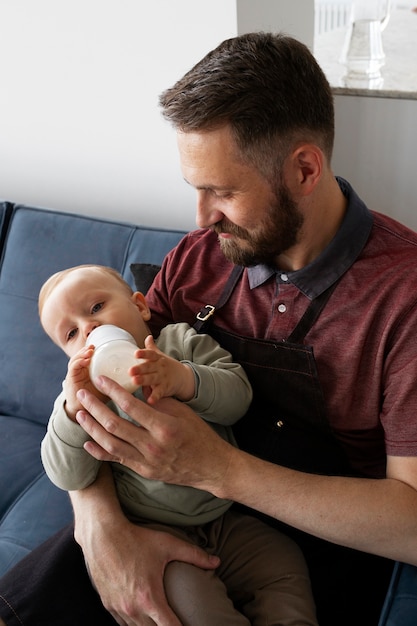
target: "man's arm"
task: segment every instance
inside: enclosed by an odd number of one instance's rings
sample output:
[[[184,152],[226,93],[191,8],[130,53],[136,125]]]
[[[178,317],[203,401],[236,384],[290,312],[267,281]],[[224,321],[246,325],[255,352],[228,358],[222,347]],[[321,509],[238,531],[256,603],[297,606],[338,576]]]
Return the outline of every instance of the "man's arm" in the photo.
[[[387,479],[365,479],[316,475],[299,472],[261,460],[233,447],[216,435],[190,408],[167,398],[158,404],[159,411],[133,398],[111,380],[101,378],[101,389],[143,426],[140,430],[117,417],[88,392],[79,392],[79,398],[86,410],[76,415],[78,420],[96,443],[89,441],[85,448],[97,458],[103,460],[117,460],[146,477],[195,487],[209,491],[219,497],[234,500],[307,532],[335,543],[417,565],[417,458],[392,457],[388,458]]]
[[[306,474],[265,462],[243,452],[236,454],[232,452],[226,475],[219,492],[243,503],[300,529],[334,543],[397,560],[417,565],[417,458],[389,457],[387,479],[370,479]]]
[[[75,538],[81,547],[88,565],[89,572],[104,605],[119,625],[144,626],[153,623],[163,626],[181,626],[179,622],[167,603],[163,585],[163,577],[166,565],[173,560],[189,562],[199,567],[210,569],[218,566],[218,559],[210,556],[195,546],[180,540],[167,533],[159,532],[135,525],[129,522],[121,510],[113,482],[110,466],[104,463],[95,482],[86,489],[70,493],[75,516]]]

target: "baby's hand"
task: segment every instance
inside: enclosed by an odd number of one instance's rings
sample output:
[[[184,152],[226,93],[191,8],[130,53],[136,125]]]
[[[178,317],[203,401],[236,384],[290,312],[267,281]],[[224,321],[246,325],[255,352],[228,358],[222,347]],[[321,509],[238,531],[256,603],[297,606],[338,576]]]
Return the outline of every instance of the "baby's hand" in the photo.
[[[185,401],[191,400],[194,396],[195,392],[195,385],[194,374],[191,368],[186,364],[180,362],[168,356],[158,349],[152,336],[150,335],[145,338],[145,348],[137,351],[135,357],[140,359],[140,363],[132,367],[128,372],[132,377],[135,384],[142,386],[145,396],[149,404],[155,404],[160,398],[174,396],[180,400]]]
[[[68,363],[67,375],[64,381],[63,386],[65,397],[65,409],[68,416],[74,421],[77,411],[83,408],[77,399],[76,393],[81,389],[87,389],[93,393],[102,400],[106,400],[106,397],[99,393],[92,383],[89,374],[89,367],[92,355],[94,351],[94,346],[88,346],[82,348],[78,353],[71,357]]]

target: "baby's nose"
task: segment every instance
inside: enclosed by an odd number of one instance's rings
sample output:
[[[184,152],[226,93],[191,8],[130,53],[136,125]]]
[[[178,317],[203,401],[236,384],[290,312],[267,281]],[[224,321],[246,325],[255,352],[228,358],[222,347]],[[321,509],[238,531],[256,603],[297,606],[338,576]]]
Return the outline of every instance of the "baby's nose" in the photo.
[[[93,330],[99,326],[99,324],[98,323],[90,324],[92,323],[88,324],[85,330],[85,339],[87,339]]]

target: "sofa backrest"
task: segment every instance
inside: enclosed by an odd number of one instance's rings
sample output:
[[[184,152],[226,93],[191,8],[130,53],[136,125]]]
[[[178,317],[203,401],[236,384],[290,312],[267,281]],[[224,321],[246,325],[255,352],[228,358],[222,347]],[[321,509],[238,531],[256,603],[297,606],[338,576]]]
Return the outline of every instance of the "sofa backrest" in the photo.
[[[67,364],[67,358],[45,334],[39,323],[37,305],[38,295],[41,285],[52,273],[71,266],[86,263],[96,263],[110,266],[118,270],[133,288],[134,284],[129,265],[134,262],[160,264],[168,251],[173,248],[183,235],[182,231],[156,229],[77,215],[24,206],[11,206],[4,203],[0,208],[0,218],[5,225],[9,222],[4,241],[0,267],[0,414],[24,418],[46,425],[55,398],[60,391]]]

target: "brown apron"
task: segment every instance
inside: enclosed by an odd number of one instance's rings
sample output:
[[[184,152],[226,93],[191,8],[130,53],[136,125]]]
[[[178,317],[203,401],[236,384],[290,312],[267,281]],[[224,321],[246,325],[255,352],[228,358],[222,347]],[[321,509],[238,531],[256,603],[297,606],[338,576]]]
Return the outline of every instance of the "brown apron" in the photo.
[[[243,268],[235,267],[216,306],[207,306],[197,315],[196,331],[210,333],[244,368],[253,387],[253,401],[248,412],[233,428],[239,447],[257,456],[269,461],[306,472],[336,475],[351,475],[352,471],[343,450],[331,431],[326,414],[325,404],[312,347],[302,344],[303,340],[323,309],[336,285],[332,286],[311,302],[306,312],[287,340],[278,342],[242,337],[218,328],[212,321],[216,311],[226,303],[242,273]]]
[[[197,315],[196,330],[210,334],[244,367],[253,388],[253,401],[247,413],[233,428],[238,445],[241,449],[268,461],[305,472],[332,475],[355,475],[341,446],[331,430],[326,414],[325,404],[312,347],[302,344],[304,338],[322,311],[335,287],[336,283],[311,302],[307,310],[287,340],[278,342],[242,337],[218,328],[213,322],[216,311],[227,302],[243,271],[242,267],[235,267],[217,304],[204,306]],[[288,526],[265,516],[265,521],[290,535],[298,542],[304,553],[309,567],[320,626],[376,626],[389,582],[393,565],[392,561],[330,543]]]

